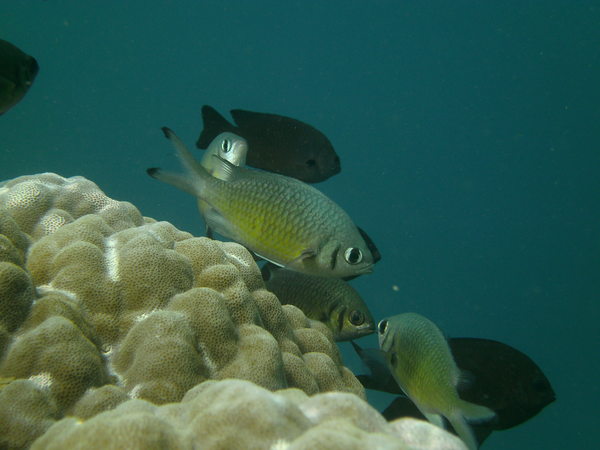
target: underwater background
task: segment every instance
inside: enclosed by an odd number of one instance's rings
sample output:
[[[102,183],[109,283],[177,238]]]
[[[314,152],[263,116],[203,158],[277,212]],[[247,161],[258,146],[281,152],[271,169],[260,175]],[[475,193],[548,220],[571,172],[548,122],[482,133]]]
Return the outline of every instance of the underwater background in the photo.
[[[170,126],[192,149],[202,127],[199,107],[207,103],[223,113],[238,108],[291,116],[315,126],[329,137],[341,159],[342,173],[316,186],[341,205],[373,239],[384,257],[372,274],[352,281],[366,300],[376,320],[406,311],[419,312],[436,322],[449,336],[487,338],[502,341],[528,354],[546,372],[558,399],[532,420],[516,428],[495,433],[482,445],[486,449],[596,448],[600,436],[597,407],[600,394],[600,2],[568,0],[487,2],[463,1],[160,1],[94,2],[50,1],[3,2],[0,6],[0,35],[37,59],[41,71],[24,100],[0,118],[0,180],[47,171],[65,176],[82,175],[94,181],[109,197],[134,203],[142,213],[200,236],[205,231],[193,198],[146,176],[146,167],[179,168],[160,126]],[[349,344],[341,343],[345,361],[356,374],[365,371]],[[368,391],[370,402],[382,410],[394,397]],[[374,334],[357,342],[364,347],[378,346]]]

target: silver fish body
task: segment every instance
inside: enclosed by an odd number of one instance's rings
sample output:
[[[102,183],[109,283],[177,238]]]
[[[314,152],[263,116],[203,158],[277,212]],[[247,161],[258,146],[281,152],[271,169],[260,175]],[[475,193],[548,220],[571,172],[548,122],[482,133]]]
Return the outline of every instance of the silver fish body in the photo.
[[[226,181],[212,176],[196,161],[184,145],[171,130],[162,129],[174,145],[187,173],[182,175],[162,171],[158,169],[149,169],[148,173],[153,177],[187,191],[209,205],[204,215],[208,226],[220,234],[242,244],[258,255],[269,261],[289,269],[315,275],[343,278],[370,272],[374,261],[370,250],[354,223],[343,209],[315,188],[295,179],[267,172],[247,169],[219,159],[222,165],[218,170],[223,171]]]
[[[200,163],[206,170],[210,174],[215,177],[226,181],[230,175],[230,171],[222,170],[223,165],[220,159],[225,160],[236,166],[245,166],[248,149],[247,141],[243,138],[231,132],[223,132],[214,138],[205,151]],[[206,225],[205,233],[207,237],[213,238],[213,231],[208,224],[206,220],[206,213],[210,207],[207,203],[199,199],[198,202],[198,207]]]

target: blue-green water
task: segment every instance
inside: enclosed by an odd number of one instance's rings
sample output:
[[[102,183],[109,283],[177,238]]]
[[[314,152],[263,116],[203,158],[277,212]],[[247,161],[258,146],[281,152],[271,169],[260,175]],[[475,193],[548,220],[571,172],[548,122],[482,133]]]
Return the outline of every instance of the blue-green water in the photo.
[[[384,257],[373,274],[354,281],[378,318],[405,311],[417,311],[437,322],[450,336],[484,337],[502,341],[525,351],[540,365],[552,382],[559,400],[521,427],[493,434],[483,447],[489,449],[596,448],[598,439],[600,311],[600,1],[505,2],[425,1],[158,1],[97,2],[51,1],[3,2],[0,6],[0,35],[36,57],[40,65],[39,77],[23,101],[0,118],[0,180],[49,170],[65,176],[83,175],[95,181],[109,196],[134,203],[146,215],[171,222],[197,235],[204,231],[192,198],[146,176],[145,167],[177,167],[171,148],[159,128],[168,124],[192,147],[201,129],[200,106],[208,103],[222,112],[237,108],[283,114],[306,121],[328,134],[342,160],[343,173],[318,186],[345,208],[376,242]],[[349,346],[343,345],[345,359],[352,369],[362,370]],[[382,408],[390,400],[373,394],[373,403]],[[363,346],[377,345],[375,337],[361,340]]]

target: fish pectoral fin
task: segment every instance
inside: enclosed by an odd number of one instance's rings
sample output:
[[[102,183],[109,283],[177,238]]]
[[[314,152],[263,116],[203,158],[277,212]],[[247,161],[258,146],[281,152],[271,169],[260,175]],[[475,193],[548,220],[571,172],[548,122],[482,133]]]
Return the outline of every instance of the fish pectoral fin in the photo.
[[[308,260],[317,256],[317,252],[310,249],[306,249],[301,252],[299,256],[296,257],[281,267],[291,270],[298,270],[297,267]]]
[[[238,229],[231,224],[221,213],[220,211],[213,207],[209,207],[204,213],[204,217],[206,224],[208,228],[212,229],[212,231],[233,240],[240,243],[243,239],[239,236]]]
[[[317,252],[314,250],[310,249],[306,249],[301,252],[301,254],[292,260],[287,264],[283,267],[288,267],[294,265],[295,263],[303,261],[307,259],[313,258],[317,256]]]
[[[317,253],[318,252],[312,249],[306,249],[304,250],[303,250],[299,257],[295,258],[298,260],[303,260],[309,258],[316,257]]]

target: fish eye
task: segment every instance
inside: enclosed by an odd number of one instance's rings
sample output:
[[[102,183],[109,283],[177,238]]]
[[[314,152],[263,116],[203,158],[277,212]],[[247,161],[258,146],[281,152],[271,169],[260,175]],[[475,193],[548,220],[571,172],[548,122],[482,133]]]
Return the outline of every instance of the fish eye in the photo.
[[[226,139],[224,139],[221,144],[223,153],[228,153],[231,149],[231,144],[230,140]]]
[[[359,263],[362,261],[363,257],[362,253],[360,249],[355,247],[347,248],[344,254],[345,259],[349,264],[354,265]]]
[[[384,320],[380,321],[378,325],[378,333],[382,335],[386,332],[388,324],[388,322],[385,318]]]
[[[310,159],[306,161],[306,164],[307,166],[313,168],[311,167],[316,167],[316,160],[312,159]]]
[[[361,311],[357,310],[352,310],[349,315],[349,319],[352,324],[356,326],[362,325],[363,324],[365,320],[365,316],[364,315]]]

